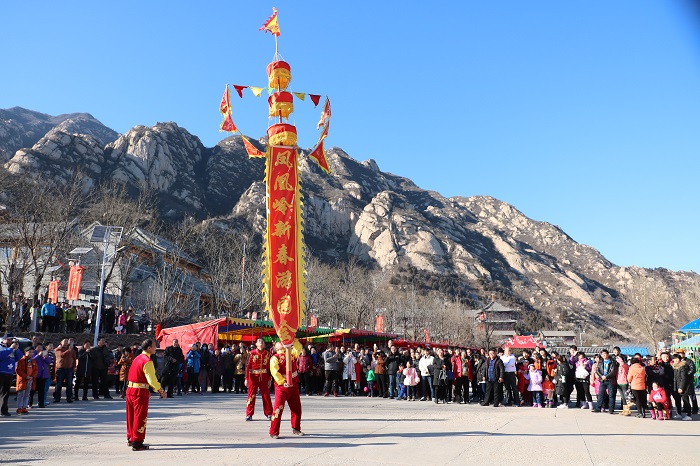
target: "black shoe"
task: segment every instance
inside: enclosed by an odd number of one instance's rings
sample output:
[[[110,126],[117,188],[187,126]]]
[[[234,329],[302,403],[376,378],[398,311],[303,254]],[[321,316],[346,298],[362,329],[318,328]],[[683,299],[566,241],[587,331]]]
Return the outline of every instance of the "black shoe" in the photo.
[[[595,409],[595,408],[590,411],[596,413],[601,413],[601,410],[599,409]]]
[[[144,444],[139,442],[140,443],[133,443],[132,450],[135,451],[142,451],[147,450],[149,449],[149,445]]]
[[[494,404],[493,407],[498,407],[501,405],[499,404]]]
[[[478,404],[480,404],[480,406],[487,406],[490,404],[483,402],[482,402]]]
[[[11,417],[11,414],[7,413],[2,413],[4,414],[0,414],[0,416],[5,417]]]
[[[127,442],[127,446],[131,447],[132,445],[133,447],[133,444],[129,439]]]
[[[73,403],[74,400],[70,399],[65,401],[68,403]]]
[[[54,399],[54,403],[60,403],[61,400],[59,399]]]
[[[87,397],[83,397],[82,400],[83,401],[88,401],[88,398]],[[77,401],[77,398],[76,399]]]
[[[104,395],[104,399],[113,399],[113,397],[109,395],[105,396]]]

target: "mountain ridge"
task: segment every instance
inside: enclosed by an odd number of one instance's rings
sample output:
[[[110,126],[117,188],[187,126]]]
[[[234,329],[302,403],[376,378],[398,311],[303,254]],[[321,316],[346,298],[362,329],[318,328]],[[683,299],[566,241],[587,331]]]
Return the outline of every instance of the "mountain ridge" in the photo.
[[[602,332],[607,327],[642,338],[630,308],[634,288],[644,281],[653,282],[668,297],[662,320],[667,329],[695,316],[700,302],[700,275],[691,272],[616,266],[593,247],[578,243],[557,225],[528,218],[515,207],[490,196],[442,196],[439,192],[422,189],[408,178],[381,171],[375,160],[357,161],[336,146],[326,150],[333,172],[327,176],[302,151],[299,160],[305,206],[305,228],[307,242],[314,252],[330,260],[346,260],[352,256],[369,265],[398,275],[401,270],[417,270],[437,278],[456,275],[466,288],[482,295],[495,292],[520,304],[524,312],[539,311],[554,325],[564,328],[591,325]],[[261,233],[265,225],[264,163],[248,158],[240,136],[232,136],[207,149],[196,136],[172,122],[136,126],[120,136],[85,113],[53,116],[16,108],[0,111],[0,150],[6,150],[6,170],[19,176],[51,176],[59,182],[68,183],[70,173],[80,168],[86,188],[116,177],[136,190],[145,188],[159,193],[162,215],[173,220],[188,216],[231,226],[246,224]],[[23,141],[34,141],[31,146],[12,149]],[[265,139],[253,142],[263,149]]]

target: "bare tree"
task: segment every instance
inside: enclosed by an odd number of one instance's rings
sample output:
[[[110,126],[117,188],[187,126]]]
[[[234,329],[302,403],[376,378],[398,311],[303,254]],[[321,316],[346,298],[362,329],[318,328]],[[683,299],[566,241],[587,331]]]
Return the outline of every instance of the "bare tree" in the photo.
[[[631,318],[636,327],[641,331],[644,338],[651,346],[652,351],[656,348],[659,340],[667,335],[670,327],[665,318],[667,315],[667,310],[669,306],[669,297],[665,288],[652,278],[648,278],[644,276],[638,276],[634,278],[630,287],[627,291],[627,298],[628,304],[632,312]]]
[[[198,256],[202,258],[206,267],[210,286],[213,310],[218,314],[226,310],[230,311],[236,298],[239,302],[239,312],[245,309],[255,310],[260,307],[262,292],[261,270],[262,264],[262,259],[259,253],[260,247],[253,242],[255,237],[252,232],[244,231],[223,229],[211,223],[206,223],[198,229],[196,250]]]
[[[85,210],[83,217],[85,223],[96,221],[104,225],[113,225],[123,227],[122,244],[116,246],[118,252],[110,261],[105,271],[105,288],[118,283],[116,293],[122,301],[128,295],[134,270],[144,263],[144,258],[138,254],[138,248],[129,247],[129,242],[136,228],[158,228],[156,199],[153,193],[143,190],[132,196],[125,184],[116,180],[110,180],[97,188],[93,196],[94,200]],[[99,245],[93,245],[97,256],[101,256],[102,252]],[[119,280],[112,280],[116,276]]]
[[[199,308],[199,297],[197,293],[197,272],[193,270],[192,260],[186,251],[186,245],[195,243],[195,224],[187,220],[165,231],[169,241],[160,246],[160,250],[155,252],[150,269],[147,288],[143,290],[143,304],[147,310],[152,322],[165,326],[177,321],[190,319],[198,314]]]
[[[27,253],[28,274],[32,281],[32,299],[38,299],[42,285],[47,273],[47,269],[56,263],[59,257],[63,257],[74,242],[78,219],[81,209],[89,199],[83,191],[79,181],[80,175],[76,174],[74,179],[65,186],[57,186],[48,182],[27,180],[20,186],[16,186],[12,193],[13,206],[8,227],[15,228],[20,247]]]

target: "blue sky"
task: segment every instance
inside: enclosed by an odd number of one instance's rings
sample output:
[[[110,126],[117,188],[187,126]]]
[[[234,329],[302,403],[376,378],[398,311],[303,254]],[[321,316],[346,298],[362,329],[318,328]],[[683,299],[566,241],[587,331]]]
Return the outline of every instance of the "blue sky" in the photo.
[[[274,38],[257,30],[275,6],[280,10],[280,53],[292,66],[292,90],[329,95],[334,109],[329,145],[339,146],[356,159],[374,158],[382,170],[411,178],[420,186],[448,196],[490,195],[511,204],[531,218],[557,224],[578,242],[593,246],[616,264],[700,271],[699,228],[700,22],[688,2],[593,1],[317,2],[170,1],[68,2],[8,0],[0,3],[0,71],[0,108],[19,106],[50,114],[88,112],[116,131],[173,120],[212,146],[227,135],[218,132],[218,104],[225,84],[265,85],[265,66],[274,56]],[[233,96],[233,118],[241,130],[254,138],[264,134],[267,124],[265,94],[257,100],[247,90],[244,99]],[[297,102],[295,116],[302,146],[313,146],[319,112],[308,102]]]

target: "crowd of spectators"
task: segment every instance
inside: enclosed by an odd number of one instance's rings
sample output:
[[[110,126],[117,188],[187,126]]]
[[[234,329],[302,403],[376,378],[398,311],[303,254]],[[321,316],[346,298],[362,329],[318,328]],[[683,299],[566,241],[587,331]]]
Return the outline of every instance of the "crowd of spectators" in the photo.
[[[51,298],[41,305],[37,300],[33,305],[27,297],[19,296],[14,301],[6,313],[9,311],[8,328],[12,327],[22,332],[35,331],[46,333],[93,333],[97,324],[97,306],[93,304],[89,305],[72,305],[65,302],[53,303]],[[103,306],[100,318],[100,333],[107,334],[136,334],[146,332],[150,323],[147,312],[137,313],[132,306],[118,308],[115,304]]]
[[[604,349],[591,359],[572,345],[568,354],[549,353],[546,349],[525,350],[517,357],[507,348],[473,349],[420,347],[401,350],[390,342],[387,347],[337,346],[331,343],[325,346],[310,344],[304,348],[298,362],[301,390],[307,396],[356,396],[377,397],[405,401],[431,401],[436,404],[463,404],[478,403],[482,406],[502,406],[569,409],[576,408],[599,412],[631,414],[629,407],[633,404],[639,418],[691,420],[698,410],[695,388],[697,362],[680,351],[674,354],[665,352],[646,358],[637,353],[629,359],[615,347],[611,353]],[[136,347],[109,348],[103,337],[94,348],[88,340],[77,346],[72,339],[65,338],[56,346],[35,340],[21,352],[16,339],[7,335],[0,344],[0,393],[3,416],[9,416],[8,403],[10,380],[16,377],[17,415],[27,414],[32,407],[44,408],[51,403],[83,401],[124,397],[126,377],[131,363],[138,354]],[[158,356],[153,357],[159,379],[169,397],[210,393],[245,393],[244,382],[250,348],[244,343],[216,348],[197,343],[184,350],[176,339]],[[49,396],[51,381],[55,381],[53,396]]]

